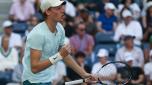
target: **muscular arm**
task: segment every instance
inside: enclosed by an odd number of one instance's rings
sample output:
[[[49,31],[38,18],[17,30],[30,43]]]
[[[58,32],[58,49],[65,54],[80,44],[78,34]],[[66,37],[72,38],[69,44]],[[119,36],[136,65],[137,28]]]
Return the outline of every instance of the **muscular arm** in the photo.
[[[49,59],[41,61],[40,60],[42,54],[40,50],[31,49],[30,53],[31,55],[30,54],[31,60],[31,69],[33,73],[37,73],[47,68],[53,64],[49,61]]]
[[[44,70],[50,66],[54,64],[52,61],[51,62],[49,58],[45,60],[40,60],[42,55],[41,51],[39,50],[34,49],[30,49],[30,53],[31,63],[31,69],[33,73],[37,73],[43,70]],[[69,54],[70,53],[66,50],[69,49],[69,46],[64,46],[60,49],[59,53],[64,60],[65,57],[69,62],[71,62],[69,61],[74,62],[71,57],[70,59],[68,58],[66,58]],[[77,66],[75,64],[77,63],[68,63],[70,64],[74,64],[75,66],[76,67],[78,67],[78,64]],[[50,55],[49,57],[51,57]]]

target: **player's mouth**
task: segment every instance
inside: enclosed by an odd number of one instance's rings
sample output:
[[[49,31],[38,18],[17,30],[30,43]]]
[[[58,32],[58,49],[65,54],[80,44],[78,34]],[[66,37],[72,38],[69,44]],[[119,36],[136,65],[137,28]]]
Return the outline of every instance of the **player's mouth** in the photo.
[[[61,18],[64,19],[65,17],[65,15],[62,15]]]

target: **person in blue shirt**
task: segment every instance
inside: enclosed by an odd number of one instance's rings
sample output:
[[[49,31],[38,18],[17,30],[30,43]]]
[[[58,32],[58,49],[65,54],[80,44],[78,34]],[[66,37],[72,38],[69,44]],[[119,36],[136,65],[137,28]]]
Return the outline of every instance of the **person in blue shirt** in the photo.
[[[114,14],[114,10],[117,8],[111,3],[106,3],[104,9],[105,9],[105,13],[101,14],[100,15],[97,19],[97,27],[99,32],[114,32],[114,27],[115,29],[117,19],[115,15]]]

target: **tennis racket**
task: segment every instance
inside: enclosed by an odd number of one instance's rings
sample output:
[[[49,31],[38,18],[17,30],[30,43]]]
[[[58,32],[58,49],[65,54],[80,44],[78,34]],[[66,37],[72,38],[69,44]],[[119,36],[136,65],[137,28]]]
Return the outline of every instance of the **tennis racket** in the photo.
[[[115,61],[113,62],[109,62],[105,64],[98,68],[96,68],[97,70],[95,74],[96,75],[98,76],[98,80],[96,84],[99,85],[125,85],[129,83],[132,77],[132,74],[128,64],[124,62],[120,61]],[[128,74],[127,78],[121,81],[117,81],[116,76],[117,78],[117,70],[116,66],[119,65],[120,65],[127,68],[127,69],[124,70],[128,73]],[[70,85],[81,84],[87,82],[87,79],[78,79],[80,80],[68,81],[70,82],[65,82],[65,85]],[[112,80],[111,77],[114,76],[115,74],[115,79]],[[116,74],[114,70],[116,69]]]

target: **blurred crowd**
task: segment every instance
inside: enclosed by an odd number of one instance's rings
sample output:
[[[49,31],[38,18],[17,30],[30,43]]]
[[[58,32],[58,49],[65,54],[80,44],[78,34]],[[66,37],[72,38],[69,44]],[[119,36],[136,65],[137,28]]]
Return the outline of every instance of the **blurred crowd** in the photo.
[[[129,84],[130,85],[152,85],[152,68],[151,70],[152,64],[152,0],[66,0],[65,11],[65,19],[62,23],[65,29],[66,41],[70,43],[72,47],[72,54],[77,63],[88,72],[93,74],[104,64],[110,61],[123,61],[129,64],[130,68],[132,69],[133,77]],[[43,21],[43,15],[40,9],[40,3],[44,0],[13,0],[9,11],[9,15],[7,19],[3,23],[1,27],[3,28],[3,32],[0,36],[0,85],[21,85],[21,77],[23,69],[22,62],[22,58],[24,54],[24,48],[27,34],[33,29],[34,26]],[[57,73],[54,78],[53,85],[62,85],[63,82],[77,79],[82,78],[73,71],[73,70],[68,67],[61,61],[56,64]],[[125,67],[121,66],[114,66],[110,72],[106,72],[110,77],[104,79],[110,83],[123,80],[125,74],[127,75],[125,71]]]

